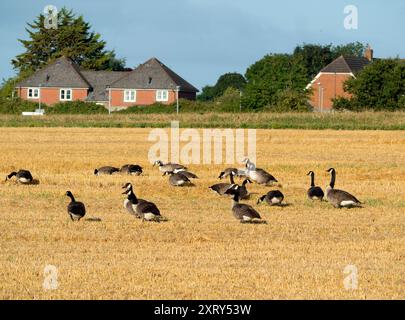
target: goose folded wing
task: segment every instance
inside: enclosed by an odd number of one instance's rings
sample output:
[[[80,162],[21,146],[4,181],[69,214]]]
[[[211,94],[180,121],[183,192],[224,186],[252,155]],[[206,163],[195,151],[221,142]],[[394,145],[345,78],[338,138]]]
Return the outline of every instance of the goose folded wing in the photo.
[[[356,197],[349,193],[343,190],[341,190],[335,189],[334,191],[341,201],[353,201],[355,203],[361,203]]]
[[[152,213],[155,215],[160,215],[160,212],[156,205],[154,203],[146,201],[143,202],[138,204],[137,208],[136,209],[138,213],[143,214],[148,213]]]
[[[260,215],[252,206],[244,204],[239,204],[234,207],[234,212],[237,213],[238,217],[238,218],[242,219],[244,215],[245,216],[248,217],[252,219],[261,219],[261,217]]]

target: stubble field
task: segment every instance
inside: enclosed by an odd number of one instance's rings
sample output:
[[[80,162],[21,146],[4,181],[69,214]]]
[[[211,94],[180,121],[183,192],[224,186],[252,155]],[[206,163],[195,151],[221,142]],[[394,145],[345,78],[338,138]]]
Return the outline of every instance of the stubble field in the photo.
[[[405,134],[400,131],[349,131],[257,130],[257,165],[270,171],[280,182],[288,207],[256,206],[257,198],[272,188],[255,185],[248,186],[253,195],[246,203],[253,204],[267,221],[267,225],[242,225],[232,217],[230,199],[219,197],[208,190],[208,186],[217,182],[216,176],[226,165],[189,165],[190,169],[200,177],[193,188],[173,188],[149,162],[147,155],[152,143],[147,140],[150,129],[46,128],[0,128],[0,177],[4,177],[0,183],[0,299],[60,299],[70,298],[93,299],[343,299],[405,299]],[[335,209],[326,202],[311,202],[305,198],[310,179],[305,174],[310,170],[316,171],[316,182],[324,188],[330,179],[325,170],[335,166],[337,173],[337,186],[356,195],[365,204],[363,209]],[[155,202],[168,221],[163,223],[143,223],[129,215],[123,207],[122,183],[133,182],[137,196]],[[69,200],[63,193],[69,190],[87,206],[87,217],[101,217],[101,222],[81,221],[73,224],[65,211]],[[95,177],[93,169],[103,165],[119,166],[127,163],[138,163],[144,167],[144,175],[137,177],[119,175]],[[39,185],[25,186],[3,181],[7,173],[23,168],[30,170],[40,181]],[[57,290],[47,290],[43,288],[46,264],[57,267]],[[354,265],[358,272],[358,290],[345,290],[345,267]]]

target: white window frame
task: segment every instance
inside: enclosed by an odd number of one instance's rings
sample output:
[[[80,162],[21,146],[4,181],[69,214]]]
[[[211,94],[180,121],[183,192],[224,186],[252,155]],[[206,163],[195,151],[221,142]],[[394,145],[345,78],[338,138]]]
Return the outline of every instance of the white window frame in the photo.
[[[167,102],[169,99],[169,90],[156,90],[156,101],[159,102]],[[165,93],[165,98],[163,97],[164,95]]]
[[[59,100],[62,101],[72,101],[73,91],[71,88],[61,88],[59,94]],[[70,98],[66,98],[67,94],[68,90],[69,92]],[[63,92],[64,97],[62,99],[62,90]]]
[[[39,99],[40,97],[40,88],[36,87],[31,87],[27,89],[27,99]],[[36,92],[37,94],[35,95],[34,93]]]
[[[137,91],[134,89],[125,89],[124,92],[124,102],[136,102],[137,95]]]

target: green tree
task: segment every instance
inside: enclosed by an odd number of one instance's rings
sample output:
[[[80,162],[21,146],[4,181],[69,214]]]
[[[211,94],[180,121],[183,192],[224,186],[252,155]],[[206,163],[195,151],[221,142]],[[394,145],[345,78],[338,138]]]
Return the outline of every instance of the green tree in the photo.
[[[237,73],[228,73],[221,75],[214,86],[207,86],[203,87],[202,92],[199,96],[199,100],[204,101],[211,101],[218,97],[222,96],[228,88],[233,88],[238,90],[242,90],[246,84],[246,79],[241,74]]]
[[[255,109],[276,105],[278,101],[278,93],[287,89],[299,92],[303,91],[307,83],[307,72],[304,62],[301,57],[285,54],[272,54],[266,56],[249,67],[246,72],[247,83],[244,91],[242,103],[244,107]]]
[[[57,29],[50,28],[46,28],[44,24],[45,17],[42,13],[31,23],[27,23],[28,27],[26,29],[29,36],[28,40],[19,40],[25,48],[24,52],[11,61],[14,67],[20,72],[28,72],[37,70],[50,61],[63,55],[70,58],[83,68],[93,70],[120,70],[124,68],[125,60],[116,58],[114,51],[105,50],[106,42],[102,40],[100,34],[91,31],[91,25],[84,20],[83,16],[77,16],[70,10],[63,8],[58,13]]]
[[[311,44],[305,44],[297,46],[294,51],[293,55],[301,58],[304,62],[305,66],[307,70],[307,77],[308,81],[314,78],[323,68],[341,55],[351,56],[355,56],[360,57],[364,55],[364,51],[366,46],[359,42],[355,42],[342,45],[333,46],[332,44],[327,45]]]
[[[385,60],[377,60],[363,69],[356,78],[349,79],[345,84],[345,90],[352,95],[352,99],[339,99],[334,102],[334,108],[339,109],[361,110],[365,109],[382,110],[396,110],[402,107],[405,93],[405,64],[396,59],[387,59]]]
[[[363,57],[365,52],[366,47],[367,46],[359,42],[353,42],[343,45],[341,45],[333,46],[331,51],[332,53],[332,58],[333,60],[337,58],[342,55],[348,56]]]

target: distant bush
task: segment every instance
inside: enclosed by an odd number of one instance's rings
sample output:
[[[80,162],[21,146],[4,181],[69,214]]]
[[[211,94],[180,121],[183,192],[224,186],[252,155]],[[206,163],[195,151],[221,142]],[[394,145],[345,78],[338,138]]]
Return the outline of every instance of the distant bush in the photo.
[[[20,114],[25,111],[31,112],[36,111],[34,110],[38,108],[38,103],[36,103],[29,101],[23,100],[18,98],[11,100],[13,99],[7,99],[4,98],[0,99],[0,114]]]
[[[274,104],[264,107],[262,111],[280,112],[278,113],[289,112],[308,112],[313,110],[312,106],[309,104],[308,99],[306,92],[299,92],[295,90],[289,89],[285,89],[287,90],[280,91],[275,94],[274,100]]]
[[[95,103],[86,102],[82,101],[69,101],[67,102],[61,102],[45,108],[45,113],[48,114],[104,114],[109,112],[103,105],[99,105]]]
[[[151,114],[168,113],[172,113],[176,111],[176,105],[170,104],[172,105],[167,105],[159,103],[155,103],[155,104],[143,106],[131,106],[116,112],[114,113],[123,114]]]

